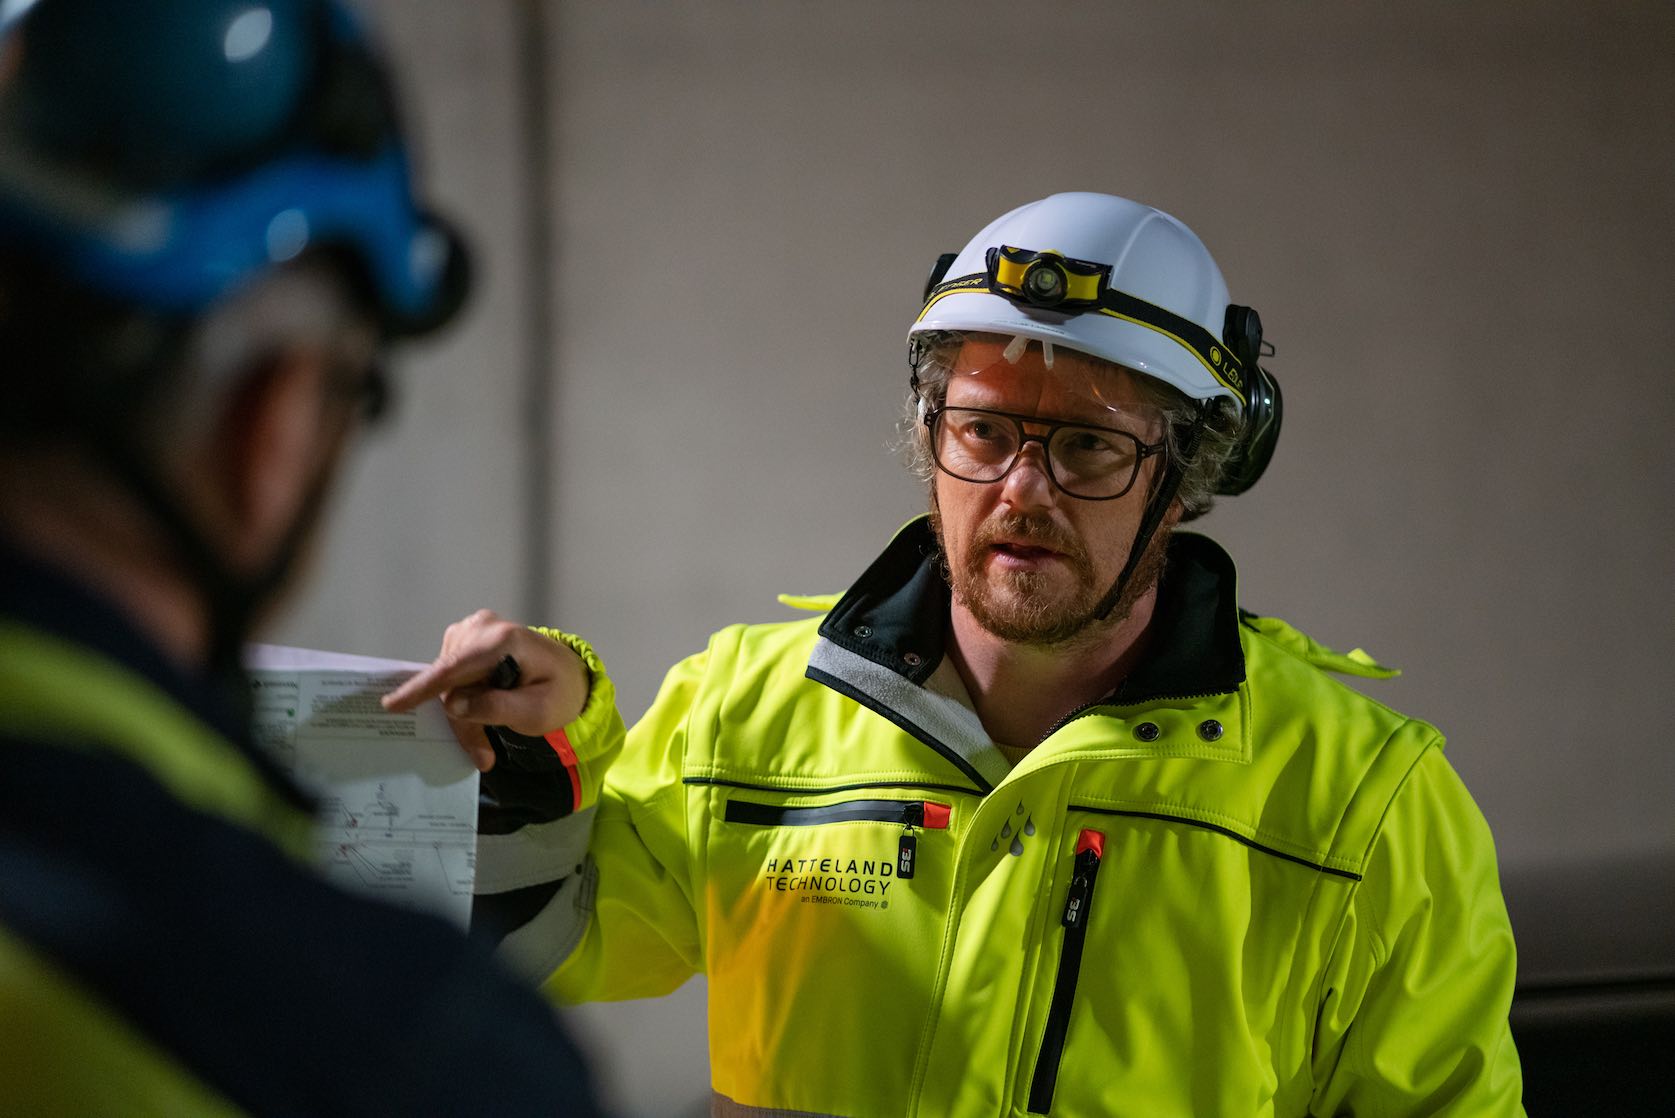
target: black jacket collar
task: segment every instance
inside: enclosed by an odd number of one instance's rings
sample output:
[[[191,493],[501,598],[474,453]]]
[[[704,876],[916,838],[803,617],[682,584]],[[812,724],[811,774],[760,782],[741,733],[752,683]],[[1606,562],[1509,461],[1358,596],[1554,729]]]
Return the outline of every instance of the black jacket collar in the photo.
[[[1245,678],[1236,595],[1236,574],[1232,560],[1216,542],[1197,534],[1176,532],[1170,539],[1165,570],[1160,582],[1151,646],[1142,662],[1106,702],[1124,706],[1158,699],[1226,693],[1237,689]],[[934,672],[945,652],[951,595],[943,574],[941,557],[927,516],[906,525],[830,612],[819,630],[824,638],[920,685]]]

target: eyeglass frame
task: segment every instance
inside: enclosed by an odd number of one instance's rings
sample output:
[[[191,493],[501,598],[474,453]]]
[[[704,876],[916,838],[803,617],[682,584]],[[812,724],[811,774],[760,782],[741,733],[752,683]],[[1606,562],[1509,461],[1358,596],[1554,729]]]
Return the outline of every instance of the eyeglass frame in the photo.
[[[327,392],[346,400],[359,422],[370,429],[381,425],[391,412],[395,393],[381,347],[373,346],[364,353],[339,353],[328,358]]]
[[[1139,477],[1144,460],[1167,451],[1167,439],[1147,444],[1131,431],[1071,420],[1056,420],[984,408],[942,405],[926,410],[923,422],[927,429],[932,459],[938,470],[957,480],[973,484],[990,484],[1002,481],[1017,467],[1027,443],[1038,442],[1042,445],[1044,471],[1055,487],[1067,496],[1078,500],[1103,501],[1119,499],[1131,491]],[[1137,447],[1129,481],[1118,492],[1105,496],[1089,496],[1071,491],[1056,477],[1049,441],[1063,428],[1075,428],[1125,436]],[[974,479],[961,476],[944,465],[939,452],[936,425],[938,419],[948,411],[977,413],[1012,420],[1018,436],[1018,444],[1006,466],[997,477],[990,479]],[[1043,434],[1029,434],[1024,424],[1047,428]]]

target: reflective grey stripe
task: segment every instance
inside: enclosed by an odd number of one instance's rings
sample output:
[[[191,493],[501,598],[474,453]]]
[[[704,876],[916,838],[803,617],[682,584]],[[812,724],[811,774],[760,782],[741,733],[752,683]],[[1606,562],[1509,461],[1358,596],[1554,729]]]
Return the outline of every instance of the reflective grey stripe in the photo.
[[[839,1118],[836,1116],[824,1113],[750,1106],[739,1103],[717,1092],[712,1091],[710,1112],[713,1118]]]
[[[547,905],[530,920],[502,939],[497,954],[513,972],[533,983],[540,983],[549,977],[575,949],[592,917],[597,880],[597,868],[589,857],[580,875],[573,873],[565,879]]]
[[[586,855],[596,805],[548,823],[529,824],[510,834],[498,835],[479,835],[476,848],[474,893],[481,895],[496,894],[556,880],[574,873]]]
[[[898,674],[822,637],[817,641],[809,662],[809,666],[848,684],[919,728],[925,736],[958,756],[987,781],[991,787],[1000,784],[1010,771],[1010,764],[990,740],[976,714],[953,698],[929,691]]]

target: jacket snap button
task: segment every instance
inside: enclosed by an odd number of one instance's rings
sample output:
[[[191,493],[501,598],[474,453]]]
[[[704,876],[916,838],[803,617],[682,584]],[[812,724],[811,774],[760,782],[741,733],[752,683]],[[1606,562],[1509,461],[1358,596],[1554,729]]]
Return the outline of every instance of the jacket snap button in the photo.
[[[907,652],[903,654],[903,660],[909,667],[917,667],[923,662],[922,658],[917,652]]]
[[[869,626],[863,625],[858,625],[852,630],[854,635],[863,639],[868,638],[872,635],[872,630]]]
[[[1153,722],[1144,722],[1137,725],[1134,730],[1135,737],[1142,742],[1154,742],[1159,738],[1161,733],[1160,728]]]
[[[1210,719],[1200,723],[1197,729],[1200,737],[1207,742],[1219,741],[1223,734],[1223,726],[1218,720]]]

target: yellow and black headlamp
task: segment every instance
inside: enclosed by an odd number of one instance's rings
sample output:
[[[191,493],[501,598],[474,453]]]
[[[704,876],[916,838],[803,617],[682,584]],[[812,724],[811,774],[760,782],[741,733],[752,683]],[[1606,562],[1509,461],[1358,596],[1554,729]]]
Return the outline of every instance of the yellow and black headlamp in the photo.
[[[1096,307],[1110,277],[1111,266],[1066,257],[1055,251],[1032,251],[1005,245],[989,249],[986,255],[986,280],[991,292],[1041,308],[1075,312]]]
[[[1233,337],[1219,338],[1198,323],[1141,298],[1110,286],[1111,266],[1067,257],[1056,251],[1035,251],[1003,245],[986,250],[986,271],[945,280],[941,278],[947,266],[940,262],[926,290],[926,302],[919,316],[921,321],[940,300],[957,294],[986,293],[997,295],[1025,308],[1070,316],[1085,314],[1108,316],[1160,333],[1189,350],[1216,381],[1227,388],[1244,408],[1250,401],[1249,367],[1254,367],[1261,345],[1237,347]]]

